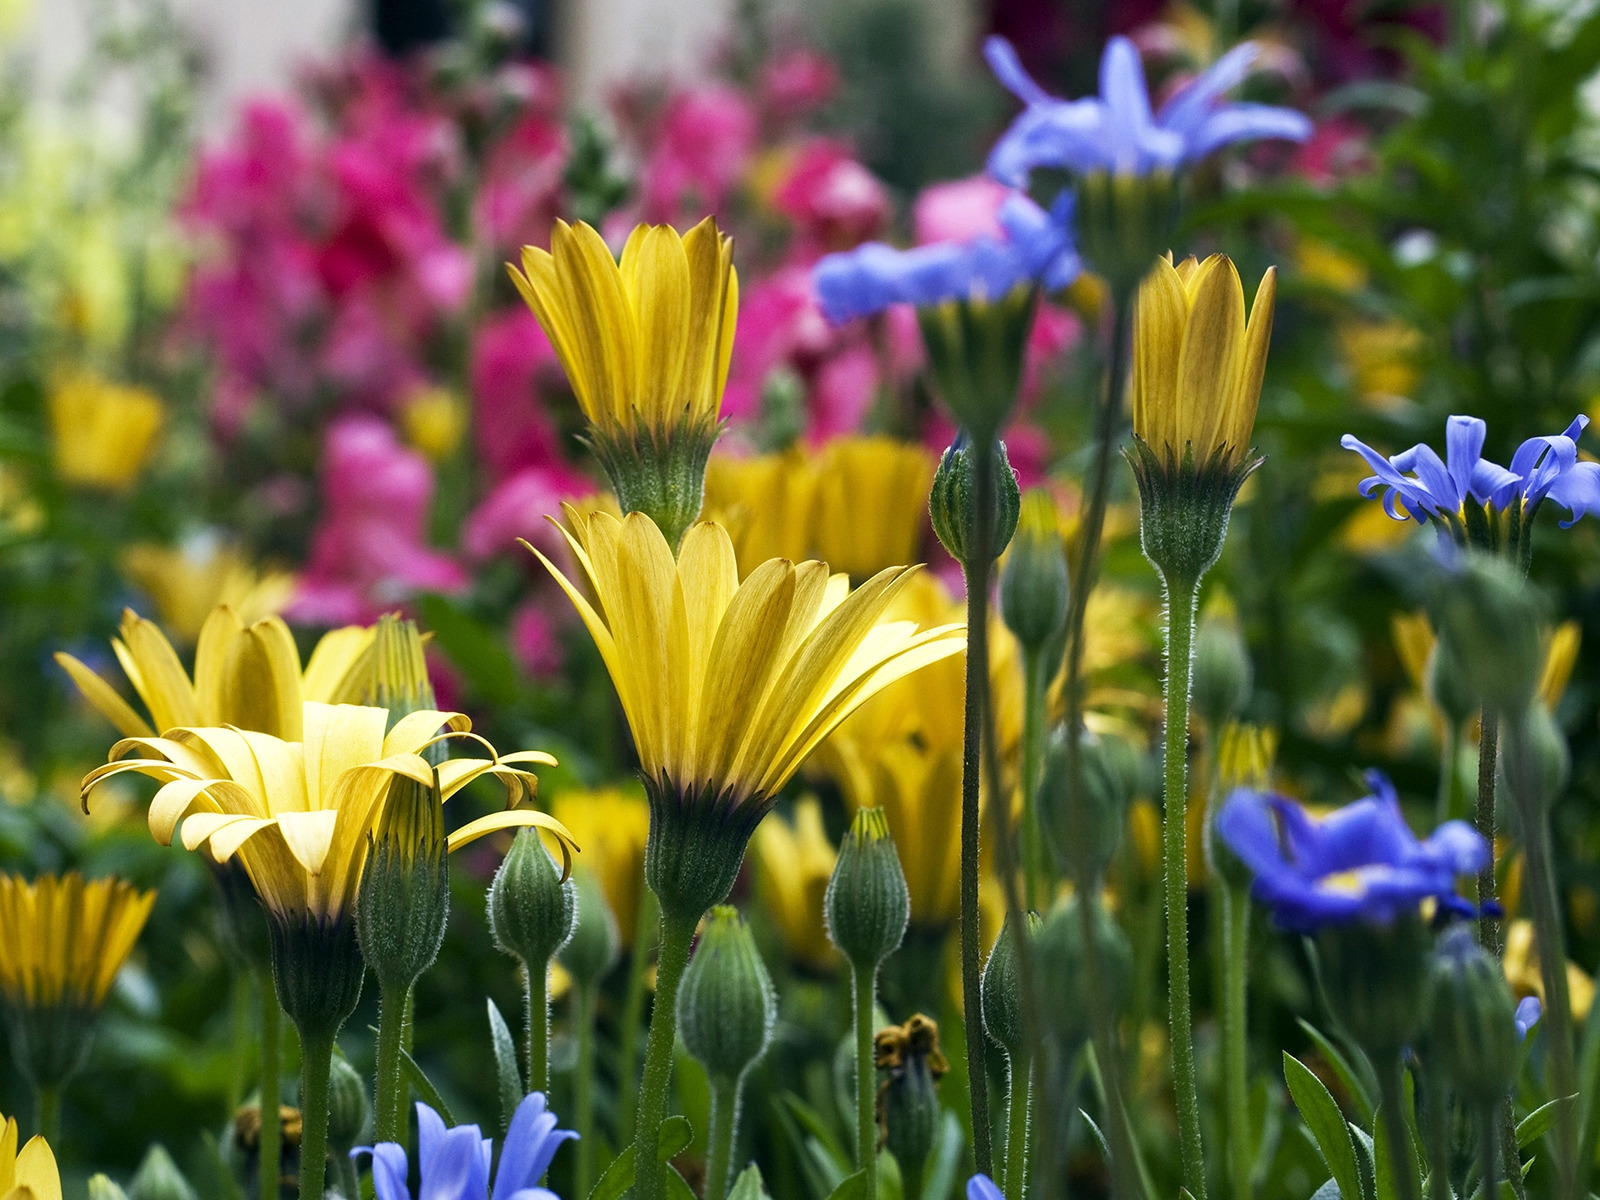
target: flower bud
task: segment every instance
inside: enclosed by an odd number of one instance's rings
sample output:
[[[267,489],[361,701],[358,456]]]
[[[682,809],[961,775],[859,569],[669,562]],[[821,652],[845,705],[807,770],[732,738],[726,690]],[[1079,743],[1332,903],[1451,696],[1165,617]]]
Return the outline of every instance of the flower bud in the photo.
[[[1230,606],[1211,603],[1200,618],[1195,640],[1192,698],[1195,710],[1214,734],[1222,729],[1229,719],[1239,715],[1249,700],[1253,682],[1253,664]]]
[[[536,832],[529,829],[519,832],[490,885],[488,897],[488,914],[492,937],[503,952],[518,958],[532,971],[544,971],[552,957],[571,937],[576,918],[576,890],[570,879],[562,883],[559,870]]]
[[[1360,920],[1324,925],[1315,936],[1321,979],[1333,1016],[1374,1060],[1387,1060],[1419,1036],[1428,1013],[1432,979],[1427,968],[1432,938],[1420,915],[1407,913],[1386,925]]]
[[[900,945],[910,917],[909,891],[883,809],[859,809],[841,844],[836,864],[824,895],[824,913],[830,940],[856,968],[874,972]]]
[[[1069,768],[1066,730],[1056,730],[1046,749],[1037,798],[1045,833],[1063,874],[1071,875],[1084,868],[1097,877],[1104,870],[1118,848],[1139,770],[1136,752],[1123,740],[1080,731],[1079,754],[1083,792],[1080,798],[1073,797]],[[1089,840],[1083,841],[1074,807],[1075,798],[1084,805]],[[1088,854],[1087,863],[1077,862],[1077,855]]]
[[[1479,704],[1468,683],[1457,657],[1445,643],[1436,641],[1426,663],[1425,686],[1428,695],[1453,726],[1458,728],[1467,719],[1478,712]]]
[[[981,1004],[985,1030],[993,1040],[1003,1048],[1012,1061],[1026,1057],[1027,1052],[1022,1015],[1022,1000],[1014,922],[1008,918],[988,957],[981,976]],[[1028,913],[1025,922],[1030,942],[1036,937],[1043,921],[1035,914]]]
[[[1054,503],[1046,490],[1034,487],[1022,496],[1017,532],[999,580],[999,607],[1003,619],[1024,650],[1032,654],[1048,654],[1064,633],[1069,599],[1068,569]]]
[[[372,837],[372,845],[359,888],[356,915],[361,952],[384,988],[408,988],[435,961],[444,936],[449,910],[448,868],[441,802],[435,790],[409,778],[396,777],[390,784],[384,812]]]
[[[1500,766],[1507,790],[1518,809],[1525,814],[1542,814],[1565,790],[1570,774],[1570,755],[1566,739],[1543,703],[1534,700],[1523,712],[1503,723],[1500,747]]]
[[[127,1200],[197,1200],[196,1193],[163,1146],[158,1143],[151,1145],[126,1191]]]
[[[89,1179],[87,1187],[89,1200],[130,1200],[125,1191],[105,1174],[96,1174]]]
[[[918,305],[917,314],[928,359],[940,396],[961,427],[977,438],[993,437],[1002,430],[1019,396],[1027,343],[1038,295],[1033,287],[1017,287],[1002,296],[991,299],[949,300],[938,304]]]
[[[620,955],[621,945],[617,922],[598,877],[587,867],[580,866],[572,873],[576,892],[576,923],[572,936],[557,954],[558,959],[581,988],[596,983],[615,965]]]
[[[962,434],[944,453],[935,474],[929,501],[930,517],[934,531],[945,548],[969,574],[986,569],[988,564],[975,563],[977,495],[973,466],[973,445]],[[1002,441],[996,442],[994,454],[994,516],[988,550],[991,562],[1005,550],[1016,529],[1020,506],[1020,492]]]
[[[915,1014],[902,1026],[889,1026],[877,1032],[874,1041],[874,1065],[888,1075],[878,1094],[878,1119],[885,1146],[894,1156],[904,1176],[919,1176],[936,1140],[941,1114],[936,1082],[948,1071],[948,1064],[939,1048],[937,1023],[921,1014]]]
[[[776,1016],[776,993],[747,926],[733,906],[718,906],[709,913],[694,955],[683,977],[677,1006],[678,1030],[688,1052],[703,1065],[713,1082],[736,1082],[768,1046]]]
[[[361,702],[388,709],[390,727],[402,717],[416,711],[435,709],[436,702],[426,664],[424,644],[415,622],[386,613],[378,621],[374,635],[371,675],[363,680]]]
[[[329,1075],[328,1146],[336,1157],[344,1159],[359,1140],[368,1121],[369,1105],[364,1082],[360,1074],[341,1056],[336,1055],[332,1062]]]
[[[1072,1053],[1090,1037],[1090,987],[1097,987],[1113,1012],[1120,1012],[1130,991],[1132,975],[1132,951],[1119,925],[1096,903],[1090,915],[1095,936],[1099,972],[1091,981],[1083,935],[1084,922],[1078,897],[1070,895],[1057,903],[1046,917],[1035,938],[1039,994],[1051,1002],[1042,1006],[1051,1031],[1064,1053]]]
[[[1425,1064],[1440,1070],[1470,1107],[1502,1099],[1513,1085],[1519,1060],[1519,1040],[1515,1002],[1500,964],[1478,944],[1469,925],[1455,925],[1442,935],[1430,963],[1432,998],[1423,1056]]]
[[[1432,613],[1439,637],[1440,652],[1451,656],[1460,669],[1465,692],[1486,708],[1503,713],[1519,713],[1533,695],[1543,668],[1542,605],[1539,597],[1512,565],[1485,553],[1459,550],[1437,580]]]

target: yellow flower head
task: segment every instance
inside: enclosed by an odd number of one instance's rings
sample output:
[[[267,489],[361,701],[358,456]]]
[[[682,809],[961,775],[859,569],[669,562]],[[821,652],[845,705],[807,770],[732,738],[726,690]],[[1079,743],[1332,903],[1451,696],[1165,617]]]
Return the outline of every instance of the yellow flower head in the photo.
[[[14,1008],[30,1010],[62,1008],[93,1012],[102,1006],[114,979],[137,940],[155,900],[155,891],[140,891],[121,879],[105,878],[87,882],[76,872],[63,876],[41,875],[32,885],[16,875],[0,875],[0,991]],[[0,1160],[0,1195],[4,1195],[3,1164]]]
[[[551,805],[552,815],[570,831],[576,843],[583,847],[583,862],[597,876],[616,920],[622,945],[633,946],[637,931],[649,813],[645,798],[635,789],[607,788],[594,791],[569,790],[561,792]]]
[[[16,1118],[8,1117],[0,1127],[0,1200],[62,1200],[62,1191],[57,1164],[51,1149],[43,1136],[34,1136],[18,1152],[19,1132]]]
[[[929,492],[936,467],[935,459],[923,446],[881,436],[843,437],[829,442],[819,463],[811,549],[824,561],[855,578],[864,578],[889,566],[914,561],[927,512]]]
[[[755,893],[782,937],[785,948],[795,960],[815,969],[829,969],[838,957],[824,927],[824,896],[837,860],[836,850],[824,832],[820,804],[808,795],[795,806],[793,824],[775,817],[760,824],[751,843],[757,867]]]
[[[400,421],[407,441],[434,462],[449,458],[457,451],[467,430],[469,416],[466,406],[460,398],[448,389],[436,386],[418,388],[406,396],[400,406]]]
[[[770,558],[786,558],[797,562],[809,557],[818,482],[817,466],[802,449],[795,447],[779,453],[743,457],[722,453],[713,455],[708,464],[705,493],[705,515],[726,527],[732,539],[741,578]]]
[[[1261,282],[1247,322],[1240,276],[1227,256],[1214,255],[1199,263],[1191,257],[1174,266],[1169,257],[1160,259],[1140,287],[1134,310],[1132,390],[1134,432],[1160,459],[1180,466],[1189,452],[1196,468],[1204,468],[1215,459],[1226,470],[1239,465],[1249,451],[1272,325],[1277,270],[1270,267]]]
[[[50,391],[49,407],[57,472],[68,483],[120,492],[130,487],[145,464],[165,415],[160,399],[145,389],[119,385],[89,373],[81,373],[58,380]]]
[[[192,644],[217,606],[228,605],[246,626],[278,612],[287,604],[294,587],[294,576],[284,571],[258,571],[234,549],[212,536],[201,535],[173,547],[141,542],[129,547],[120,558],[120,567],[127,579],[152,598],[163,623],[180,641]]]
[[[1274,729],[1230,721],[1222,732],[1217,752],[1219,778],[1224,795],[1236,787],[1247,787],[1262,791],[1268,787],[1276,752],[1278,737]]]
[[[372,832],[384,816],[394,778],[413,779],[445,800],[474,779],[493,773],[507,785],[508,808],[470,822],[448,836],[451,851],[497,829],[532,825],[552,832],[567,858],[573,845],[570,833],[550,816],[517,804],[536,789],[536,780],[521,764],[555,765],[548,753],[529,751],[502,756],[473,734],[491,757],[447,760],[435,767],[422,755],[444,737],[468,734],[471,721],[462,714],[423,710],[403,716],[387,731],[389,712],[385,708],[305,702],[301,722],[304,740],[292,741],[240,728],[176,728],[161,737],[133,736],[112,746],[108,763],[83,778],[84,799],[102,780],[131,771],[161,781],[147,816],[152,835],[164,846],[180,831],[186,849],[205,846],[216,863],[238,858],[262,904],[279,920],[331,925],[349,917],[367,860]],[[146,757],[123,758],[138,750]]]

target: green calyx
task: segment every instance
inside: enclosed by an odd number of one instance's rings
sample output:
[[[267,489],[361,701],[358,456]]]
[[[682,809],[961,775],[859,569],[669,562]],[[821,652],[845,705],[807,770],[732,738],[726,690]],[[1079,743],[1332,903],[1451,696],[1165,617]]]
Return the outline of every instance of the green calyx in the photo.
[[[59,1087],[76,1075],[87,1059],[98,1011],[87,999],[65,996],[58,1003],[33,1007],[20,1004],[10,1006],[10,1031],[13,1056],[25,1077],[37,1087]]]
[[[1216,561],[1225,541],[1232,507],[1243,482],[1265,460],[1247,455],[1235,459],[1229,447],[1219,448],[1207,461],[1198,464],[1187,446],[1180,462],[1170,451],[1163,457],[1136,435],[1130,448],[1123,451],[1134,473],[1140,497],[1141,543],[1145,554],[1169,588],[1194,587]]]
[[[358,946],[356,922],[343,918],[318,920],[309,916],[273,916],[269,920],[275,987],[280,1005],[297,1026],[303,1039],[332,1040],[359,1000],[366,968]]]
[[[899,947],[909,921],[910,907],[908,887],[883,809],[871,808],[858,811],[840,847],[838,858],[824,896],[824,912],[829,938],[853,966],[873,972]]]
[[[770,1041],[777,1011],[776,993],[747,926],[734,907],[720,906],[712,910],[684,976],[677,1002],[678,1032],[690,1054],[704,1066],[712,1081],[737,1081],[762,1054]]]
[[[542,972],[572,934],[577,915],[575,886],[570,879],[563,881],[560,872],[536,831],[526,828],[518,834],[490,885],[487,907],[491,933],[497,945],[505,953],[521,960],[532,972]]]
[[[631,435],[591,426],[585,439],[605,471],[624,514],[637,511],[649,516],[675,550],[690,525],[698,518],[703,504],[705,474],[709,454],[721,432],[721,424],[692,421],[687,415],[673,427],[657,430],[638,420]]]
[[[378,621],[373,648],[373,670],[369,686],[364,689],[363,702],[388,709],[390,727],[402,717],[412,712],[433,709],[436,703],[426,663],[423,639],[414,621],[385,613]]]
[[[197,1200],[197,1194],[164,1147],[158,1143],[151,1145],[129,1185],[125,1194],[126,1200]]]
[[[682,793],[671,781],[664,779],[644,781],[651,816],[645,851],[645,878],[666,917],[694,925],[708,910],[728,898],[738,875],[749,840],[770,805],[753,797],[733,805],[714,792]]]
[[[443,845],[426,853],[392,835],[375,838],[361,882],[356,909],[356,924],[361,952],[384,988],[407,988],[434,963],[442,943],[449,914],[448,864]]]
[[[935,474],[929,497],[929,510],[932,526],[941,543],[969,576],[985,573],[989,564],[975,562],[978,498],[974,464],[976,443],[960,437],[944,453]],[[990,563],[998,558],[1010,542],[1016,530],[1020,511],[1020,491],[1003,442],[993,441],[993,519],[988,546]]]
[[[1098,953],[1101,978],[1090,980],[1085,964],[1084,919],[1077,896],[1061,899],[1046,917],[1034,940],[1038,993],[1050,1001],[1042,1007],[1049,1023],[1047,1029],[1065,1055],[1074,1052],[1090,1038],[1090,987],[1098,987],[1111,1012],[1121,1012],[1132,989],[1133,953],[1119,925],[1097,904],[1092,905],[1089,915]]]
[[[1009,917],[985,964],[981,979],[981,994],[984,1029],[1014,1062],[1026,1059],[1027,1049],[1023,1021],[1023,1005],[1018,960],[1016,925]],[[1030,912],[1023,919],[1031,943],[1042,927],[1042,919]]]
[[[1077,179],[1075,215],[1076,241],[1082,255],[1094,271],[1106,279],[1116,297],[1130,296],[1157,258],[1168,249],[1181,207],[1180,179],[1169,171],[1145,173],[1095,171]]]
[[[1069,580],[1065,552],[1058,526],[1054,502],[1044,489],[1035,487],[1022,495],[1018,525],[999,579],[999,609],[1004,622],[1027,653],[1059,657],[1058,645],[1064,635],[1069,604]]]
[[[1020,285],[998,299],[951,300],[917,308],[920,328],[938,390],[955,419],[977,442],[993,438],[1003,428],[1019,395],[1028,336],[1037,302],[1037,287]]]
[[[1429,1011],[1432,988],[1429,961],[1433,937],[1419,915],[1405,914],[1386,925],[1358,920],[1326,926],[1315,935],[1320,975],[1332,1014],[1374,1061],[1388,1061],[1421,1033]]]
[[[1519,1049],[1514,1000],[1499,962],[1477,943],[1469,926],[1457,925],[1443,935],[1429,965],[1432,984],[1431,1007],[1420,1053],[1427,1068],[1439,1070],[1469,1104],[1491,1103],[1505,1096],[1512,1086],[1518,1066]]]

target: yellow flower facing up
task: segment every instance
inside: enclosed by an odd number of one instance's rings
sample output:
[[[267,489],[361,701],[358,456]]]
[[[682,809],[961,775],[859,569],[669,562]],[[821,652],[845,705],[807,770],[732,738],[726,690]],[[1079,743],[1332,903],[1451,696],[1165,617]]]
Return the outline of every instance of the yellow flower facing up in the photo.
[[[959,625],[919,629],[915,621],[888,619],[888,611],[915,573],[915,568],[890,568],[851,591],[848,578],[815,561],[770,560],[740,582],[731,540],[722,526],[702,521],[688,530],[676,561],[664,535],[648,517],[634,512],[621,521],[602,513],[583,518],[569,507],[564,533],[596,600],[592,602],[539,551],[533,550],[568,594],[601,651],[631,729],[651,802],[653,851],[646,863],[652,887],[674,917],[696,919],[730,889],[750,833],[806,757],[859,705],[887,685],[960,650],[965,640]],[[707,859],[690,871],[681,857],[692,849]]]
[[[551,805],[552,815],[565,826],[582,848],[584,865],[597,876],[616,920],[622,946],[632,946],[637,935],[649,814],[645,798],[637,789],[607,788],[593,791],[571,790],[560,792]]]
[[[757,865],[755,888],[758,899],[776,927],[790,956],[801,964],[817,970],[831,969],[838,957],[824,927],[824,896],[838,857],[823,828],[821,808],[816,798],[808,796],[796,803],[792,824],[775,816],[759,825],[750,845]]]
[[[164,418],[164,406],[154,394],[142,388],[121,386],[87,372],[58,379],[49,395],[49,409],[57,473],[70,484],[122,492],[133,484],[146,462]]]
[[[86,882],[78,873],[40,876],[32,885],[16,875],[0,875],[0,990],[12,1006],[25,1009],[65,1008],[93,1012],[102,1007],[114,979],[138,939],[155,899],[155,891],[141,891],[121,879],[105,878]]]
[[[294,587],[294,575],[281,571],[258,571],[231,546],[210,535],[203,534],[171,547],[147,543],[131,545],[121,556],[119,566],[128,580],[152,598],[162,622],[180,641],[192,644],[199,636],[207,619],[218,606],[228,605],[247,626],[278,612],[287,604]]]
[[[292,741],[240,728],[176,728],[159,737],[129,737],[112,746],[108,763],[83,778],[84,801],[103,780],[131,771],[154,778],[163,785],[152,800],[147,823],[158,842],[167,846],[177,834],[190,851],[205,846],[218,864],[237,857],[262,904],[280,921],[336,925],[350,915],[367,859],[373,831],[382,819],[395,778],[413,779],[446,800],[473,780],[492,773],[507,785],[508,808],[470,822],[448,836],[451,851],[495,830],[530,825],[553,833],[566,858],[574,845],[567,829],[546,814],[517,805],[536,789],[536,780],[523,764],[555,765],[551,755],[532,750],[499,757],[481,738],[471,735],[492,757],[451,759],[434,766],[422,755],[443,737],[468,735],[470,720],[462,714],[423,710],[401,717],[386,734],[389,712],[384,708],[305,702],[302,717],[303,740]]]
[[[35,1135],[18,1151],[19,1129],[15,1117],[7,1117],[0,1128],[0,1200],[62,1200],[62,1191],[57,1163],[50,1147],[44,1137]]]

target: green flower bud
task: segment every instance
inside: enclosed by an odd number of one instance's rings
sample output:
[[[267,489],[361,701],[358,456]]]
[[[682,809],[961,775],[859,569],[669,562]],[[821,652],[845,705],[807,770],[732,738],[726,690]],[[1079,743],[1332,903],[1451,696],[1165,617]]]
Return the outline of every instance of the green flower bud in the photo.
[[[1456,656],[1446,644],[1436,641],[1426,663],[1424,681],[1426,693],[1451,724],[1457,727],[1479,711],[1478,699],[1471,690]]]
[[[614,966],[620,956],[621,944],[618,926],[597,876],[588,867],[580,866],[573,873],[577,905],[576,923],[572,936],[557,954],[558,959],[580,987],[595,984]]]
[[[520,831],[490,885],[488,896],[488,915],[492,935],[500,950],[521,960],[532,971],[544,971],[553,955],[570,939],[576,920],[576,889],[571,879],[561,882],[560,871],[535,830]]]
[[[1209,605],[1199,622],[1195,640],[1192,698],[1195,710],[1213,733],[1220,731],[1229,719],[1239,715],[1249,700],[1253,683],[1253,664],[1232,612],[1218,611],[1218,606]]]
[[[944,547],[970,575],[988,566],[974,562],[977,499],[973,467],[973,447],[963,434],[946,450],[936,471],[930,495],[929,508],[933,529]],[[1005,550],[1016,529],[1020,506],[1020,492],[1002,441],[996,443],[994,463],[995,505],[989,548],[991,562]]]
[[[1456,925],[1441,937],[1430,963],[1432,999],[1423,1052],[1424,1063],[1441,1071],[1470,1107],[1493,1102],[1505,1096],[1514,1083],[1519,1059],[1519,1041],[1515,1016],[1515,1003],[1500,963],[1477,943],[1470,926]]]
[[[448,867],[441,803],[435,791],[410,778],[393,779],[384,812],[372,837],[373,843],[359,888],[356,912],[359,942],[364,957],[384,989],[409,987],[435,961],[444,937],[449,911]]]
[[[1510,564],[1483,552],[1461,551],[1453,568],[1440,572],[1432,605],[1432,616],[1439,635],[1439,653],[1447,655],[1459,669],[1464,693],[1481,705],[1496,712],[1514,713],[1523,710],[1533,695],[1543,668],[1542,623],[1543,605],[1539,596]]]
[[[860,970],[875,971],[900,945],[909,920],[910,905],[908,888],[884,811],[878,808],[859,809],[840,847],[836,864],[824,895],[824,914],[830,940]]]
[[[89,1200],[130,1200],[124,1190],[107,1176],[103,1174],[96,1174],[88,1180],[88,1192]]]
[[[1116,853],[1126,822],[1126,814],[1139,774],[1138,754],[1120,738],[1100,737],[1083,730],[1078,743],[1083,791],[1081,802],[1085,805],[1090,839],[1085,844],[1080,834],[1069,772],[1067,735],[1064,729],[1057,729],[1047,745],[1037,796],[1038,808],[1046,837],[1063,875],[1073,875],[1082,864],[1098,877]],[[1080,864],[1076,857],[1088,853],[1088,863]]]
[[[1027,1054],[1022,1015],[1022,1001],[1014,923],[1008,918],[984,966],[981,978],[981,1004],[985,1030],[1013,1061]],[[1030,913],[1024,918],[1030,942],[1035,938],[1043,923],[1036,914]]]
[[[1091,914],[1098,955],[1099,975],[1091,981],[1084,939],[1084,923],[1077,896],[1063,898],[1050,910],[1035,938],[1039,994],[1050,999],[1043,1007],[1048,1026],[1064,1053],[1072,1053],[1090,1037],[1090,986],[1098,987],[1114,1013],[1124,1008],[1132,981],[1132,950],[1119,925],[1096,903]]]
[[[1547,708],[1536,699],[1519,715],[1506,721],[1502,728],[1499,763],[1508,793],[1521,813],[1526,817],[1544,813],[1565,790],[1570,776],[1570,755],[1566,739]]]
[[[358,1143],[367,1123],[369,1112],[369,1106],[363,1077],[342,1057],[336,1055],[332,1061],[329,1079],[329,1108],[327,1138],[330,1149],[336,1156],[343,1157]]]
[[[1064,634],[1069,600],[1068,570],[1054,502],[1046,490],[1034,487],[1022,496],[1017,532],[999,580],[999,607],[1003,620],[1026,652],[1047,655]]]
[[[388,709],[390,727],[402,717],[416,711],[435,709],[436,702],[426,664],[424,643],[415,622],[386,613],[378,621],[375,632],[371,676],[363,681],[361,702]]]
[[[1159,171],[1143,174],[1097,170],[1077,178],[1076,242],[1090,269],[1107,280],[1120,300],[1130,300],[1135,287],[1169,245],[1180,207],[1180,182],[1171,172]]]
[[[939,1048],[937,1023],[921,1014],[915,1014],[902,1026],[890,1026],[877,1032],[874,1042],[874,1065],[887,1076],[878,1094],[878,1118],[885,1146],[895,1157],[903,1176],[919,1176],[936,1140],[942,1114],[936,1083],[948,1070],[948,1064]]]
[[[150,1146],[138,1170],[127,1188],[127,1200],[197,1200],[197,1195],[163,1146],[158,1143]]]
[[[1429,1011],[1431,980],[1428,964],[1433,938],[1419,915],[1407,914],[1385,926],[1362,921],[1326,925],[1315,936],[1320,976],[1333,1017],[1342,1023],[1352,1038],[1376,1061],[1388,1061],[1420,1034]]]
[[[709,914],[694,955],[683,977],[677,1006],[678,1030],[688,1052],[703,1065],[713,1081],[737,1081],[769,1044],[776,1016],[776,993],[747,926],[733,906],[717,906]]]
[[[920,306],[917,314],[931,369],[941,397],[961,427],[978,440],[999,434],[1019,396],[1027,342],[1038,294],[1034,287],[1016,287],[1005,295],[991,300],[973,299]]]

